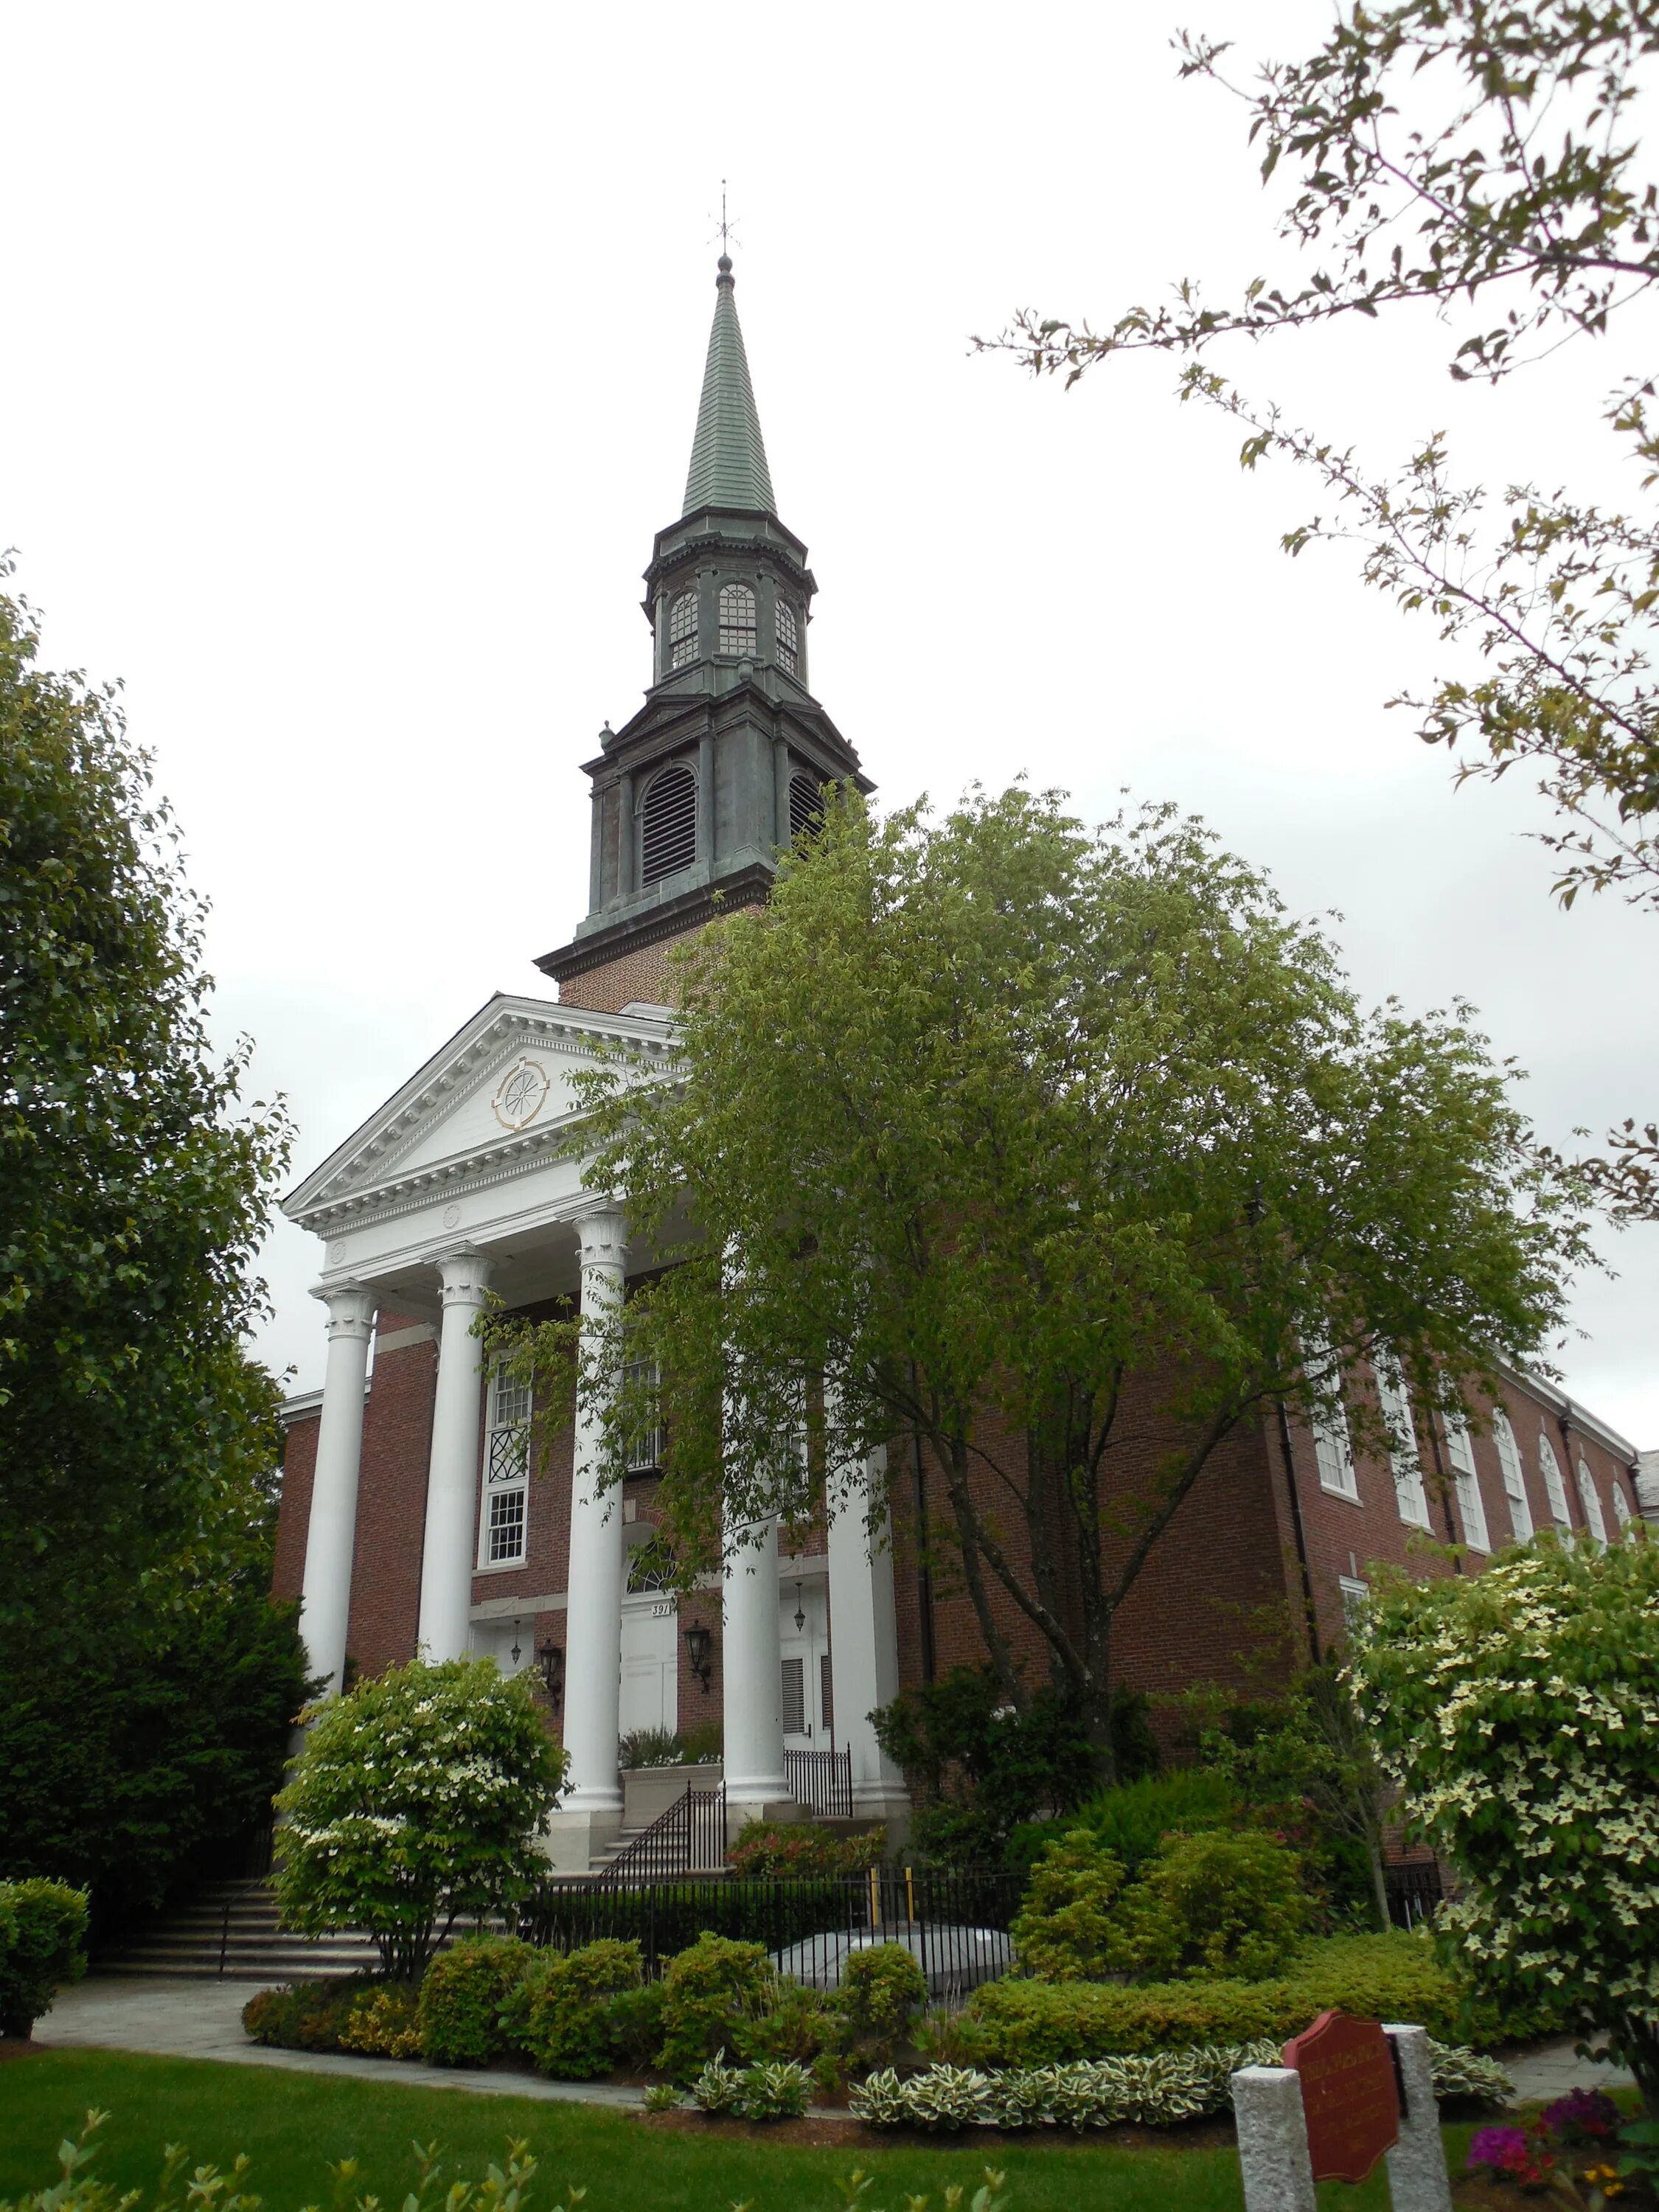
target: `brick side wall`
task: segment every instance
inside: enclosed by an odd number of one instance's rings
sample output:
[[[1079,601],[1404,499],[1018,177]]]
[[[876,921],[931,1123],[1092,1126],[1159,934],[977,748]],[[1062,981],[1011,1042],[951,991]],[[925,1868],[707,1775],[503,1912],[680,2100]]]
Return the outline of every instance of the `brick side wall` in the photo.
[[[436,1336],[383,1353],[377,1346],[364,1424],[347,1652],[361,1673],[371,1676],[414,1656],[418,1624],[424,1517],[437,1363]],[[377,1322],[378,1338],[416,1326],[409,1316],[382,1311]]]
[[[297,1601],[301,1595],[318,1436],[320,1424],[319,1412],[285,1425],[280,1492],[272,1581],[273,1594],[283,1600]]]
[[[633,1000],[661,1005],[677,1004],[677,992],[671,957],[674,947],[696,933],[693,930],[629,951],[611,961],[570,978],[560,987],[560,1001],[598,1012],[617,1012]],[[728,911],[744,910],[735,906]]]

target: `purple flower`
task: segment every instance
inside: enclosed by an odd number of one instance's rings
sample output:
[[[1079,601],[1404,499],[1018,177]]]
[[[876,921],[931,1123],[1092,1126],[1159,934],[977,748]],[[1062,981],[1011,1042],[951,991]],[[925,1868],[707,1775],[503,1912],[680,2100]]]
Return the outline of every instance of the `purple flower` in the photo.
[[[1542,2115],[1543,2123],[1559,2136],[1569,2138],[1584,2135],[1597,2140],[1612,2136],[1621,2124],[1618,2107],[1604,2091],[1580,2088],[1572,2091],[1547,2107]]]
[[[1472,2139],[1466,2163],[1469,2168],[1487,2167],[1500,2171],[1514,2171],[1528,2161],[1529,2154],[1525,2131],[1516,2127],[1487,2127],[1477,2130]]]

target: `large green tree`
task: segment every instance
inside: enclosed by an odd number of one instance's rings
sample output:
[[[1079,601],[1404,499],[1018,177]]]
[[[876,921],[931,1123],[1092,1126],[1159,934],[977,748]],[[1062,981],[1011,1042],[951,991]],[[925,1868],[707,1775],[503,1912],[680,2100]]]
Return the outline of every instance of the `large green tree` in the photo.
[[[25,605],[0,593],[0,1627],[36,1632],[110,1607],[166,1608],[222,1582],[242,1563],[276,1449],[276,1389],[244,1349],[263,1294],[251,1268],[288,1140],[281,1109],[239,1103],[248,1046],[218,1057],[205,1035],[201,907],[185,888],[173,824],[151,791],[149,762],[128,739],[113,691],[38,667],[36,625]]]
[[[1152,349],[1182,358],[1181,395],[1220,406],[1243,424],[1244,466],[1276,456],[1312,473],[1331,504],[1283,538],[1292,555],[1324,538],[1355,548],[1365,582],[1437,623],[1449,665],[1425,697],[1401,696],[1425,742],[1451,749],[1459,780],[1531,770],[1559,811],[1557,891],[1566,904],[1588,888],[1659,905],[1659,694],[1652,664],[1659,590],[1659,527],[1650,495],[1659,469],[1651,378],[1630,376],[1604,401],[1605,419],[1638,472],[1633,505],[1619,510],[1532,480],[1524,452],[1500,489],[1460,480],[1444,433],[1431,430],[1393,471],[1381,473],[1330,427],[1303,428],[1248,394],[1212,363],[1221,341],[1267,337],[1431,303],[1449,333],[1453,377],[1496,382],[1571,340],[1601,339],[1659,280],[1659,188],[1644,159],[1639,110],[1659,40],[1659,12],[1642,0],[1408,1],[1379,8],[1348,3],[1311,54],[1231,80],[1226,45],[1183,33],[1181,75],[1224,86],[1241,103],[1264,181],[1289,185],[1276,226],[1304,266],[1214,303],[1189,276],[1160,305],[1114,308],[1099,327],[1029,310],[990,343],[1071,383],[1115,354]],[[1589,1167],[1617,1218],[1659,1219],[1659,1126],[1630,1119]]]
[[[1048,797],[1012,790],[934,822],[914,810],[877,823],[854,795],[831,796],[820,831],[785,861],[768,908],[718,921],[684,953],[681,1062],[674,1081],[654,1081],[624,1055],[587,1083],[597,1152],[589,1180],[623,1198],[637,1243],[672,1260],[611,1324],[499,1330],[559,1418],[573,1378],[615,1394],[605,1432],[611,1479],[619,1480],[659,1388],[669,1419],[664,1500],[688,1561],[773,1510],[795,1517],[858,1490],[866,1454],[915,1428],[942,1476],[955,1564],[1009,1699],[1029,1698],[1007,1632],[1013,1615],[1036,1629],[1109,1769],[1114,1626],[1150,1554],[1218,1448],[1280,1399],[1306,1405],[1386,1343],[1424,1394],[1442,1400],[1499,1357],[1531,1356],[1559,1316],[1563,1272],[1581,1249],[1571,1191],[1540,1159],[1467,1018],[1362,1012],[1319,934],[1285,915],[1265,880],[1167,809],[1090,834]],[[1300,1347],[1315,1336],[1327,1348],[1310,1381]]]

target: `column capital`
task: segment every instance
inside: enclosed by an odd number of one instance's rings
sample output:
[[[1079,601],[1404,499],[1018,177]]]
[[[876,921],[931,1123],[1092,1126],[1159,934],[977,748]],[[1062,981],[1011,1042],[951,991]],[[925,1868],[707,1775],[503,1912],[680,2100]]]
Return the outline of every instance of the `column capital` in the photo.
[[[582,1267],[611,1265],[619,1268],[624,1267],[628,1252],[628,1231],[625,1214],[614,1200],[606,1200],[576,1220]]]
[[[434,1263],[441,1273],[443,1306],[466,1305],[477,1308],[483,1306],[495,1262],[488,1255],[471,1246],[460,1246],[435,1255]]]
[[[359,1283],[334,1285],[314,1285],[311,1294],[325,1304],[329,1311],[325,1334],[329,1340],[357,1338],[366,1342],[372,1333],[378,1304],[378,1293]]]

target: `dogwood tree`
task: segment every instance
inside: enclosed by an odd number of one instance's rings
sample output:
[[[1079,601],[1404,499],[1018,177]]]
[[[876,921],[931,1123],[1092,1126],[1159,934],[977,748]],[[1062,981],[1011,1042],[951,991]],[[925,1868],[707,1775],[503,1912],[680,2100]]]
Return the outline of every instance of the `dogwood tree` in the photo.
[[[547,1418],[567,1419],[573,1386],[605,1406],[609,1479],[622,1480],[635,1439],[667,1413],[663,1503],[687,1561],[773,1512],[799,1517],[862,1491],[875,1447],[917,1435],[945,1498],[943,1536],[1009,1702],[1028,1701],[1012,1625],[1030,1623],[1109,1771],[1114,1625],[1146,1562],[1220,1447],[1282,1396],[1305,1406],[1385,1340],[1425,1393],[1444,1395],[1498,1355],[1531,1354],[1554,1320],[1579,1234],[1569,1191],[1542,1163],[1467,1020],[1361,1012],[1319,933],[1285,915],[1264,879],[1167,809],[1091,834],[1052,797],[1012,790],[934,821],[914,810],[877,822],[854,793],[828,799],[821,827],[785,862],[768,907],[718,921],[684,954],[681,1061],[668,1082],[622,1056],[589,1081],[594,1183],[624,1201],[637,1246],[671,1260],[609,1323],[497,1324],[496,1341],[535,1382]],[[1309,1382],[1301,1346],[1315,1334],[1329,1349]]]
[[[1462,1888],[1437,1914],[1438,1937],[1487,1990],[1526,2000],[1544,1996],[1585,2035],[1601,2034],[1636,2076],[1650,2111],[1659,2112],[1659,1550],[1638,1523],[1608,1548],[1563,1547],[1551,1535],[1499,1557],[1483,1574],[1418,1585],[1395,1576],[1375,1583],[1348,1669],[1361,1706],[1419,1830],[1457,1867]]]
[[[564,1765],[523,1678],[505,1679],[489,1660],[471,1659],[394,1668],[307,1713],[308,1731],[293,1778],[279,1796],[274,1883],[284,1923],[304,1934],[340,1928],[365,1929],[375,1939],[386,1973],[399,1979],[418,1979],[434,1948],[457,1922],[512,1906],[530,1893],[547,1865],[535,1842],[562,1789]]]

